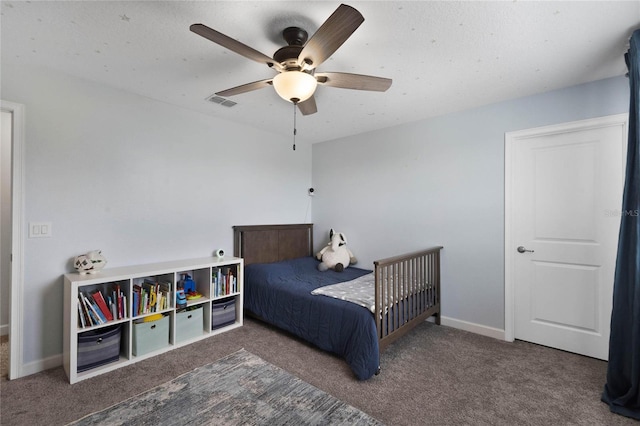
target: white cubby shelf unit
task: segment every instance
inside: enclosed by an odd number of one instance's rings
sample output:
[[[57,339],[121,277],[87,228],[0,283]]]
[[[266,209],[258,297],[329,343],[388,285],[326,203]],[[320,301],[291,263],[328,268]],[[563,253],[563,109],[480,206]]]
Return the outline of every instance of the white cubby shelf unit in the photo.
[[[106,268],[93,274],[68,273],[63,276],[64,281],[63,366],[70,382],[74,383],[103,374],[165,352],[242,326],[243,322],[243,259],[234,257],[207,257],[197,259],[181,260],[134,266]],[[114,306],[111,320],[95,325],[83,314],[80,295],[87,296],[90,302],[98,291],[107,299],[116,295],[113,291],[119,291],[127,307],[119,312]],[[170,289],[167,301],[163,306],[158,302],[155,308],[143,313],[134,310],[134,292],[139,292],[142,287],[158,282],[158,288]],[[200,298],[187,298],[187,306],[177,306],[176,293],[184,274],[191,275]],[[221,305],[234,311],[225,313],[225,324],[216,324],[218,313],[212,314],[212,309],[218,310]],[[119,329],[119,344],[114,342],[110,330]],[[118,355],[111,354],[107,363],[100,360],[103,355],[116,350]],[[99,337],[92,343],[84,343],[102,334],[106,335],[104,341]],[[223,288],[221,279],[230,283]],[[161,316],[161,320],[149,321]],[[161,333],[159,337],[152,333]],[[160,290],[157,295],[160,299]]]

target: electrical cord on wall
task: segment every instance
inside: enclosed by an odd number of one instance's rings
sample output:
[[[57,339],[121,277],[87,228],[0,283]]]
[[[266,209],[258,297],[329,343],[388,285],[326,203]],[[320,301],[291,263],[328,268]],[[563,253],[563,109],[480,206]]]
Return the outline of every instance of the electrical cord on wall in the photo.
[[[309,196],[309,198],[305,214],[303,223],[307,223],[307,220],[311,203],[311,196]]]

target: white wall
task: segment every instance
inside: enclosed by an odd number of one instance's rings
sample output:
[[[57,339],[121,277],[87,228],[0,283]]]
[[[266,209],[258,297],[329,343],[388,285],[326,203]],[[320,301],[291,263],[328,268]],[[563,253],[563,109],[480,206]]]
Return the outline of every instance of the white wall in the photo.
[[[313,207],[316,249],[326,244],[330,227],[346,233],[351,249],[359,260],[359,267],[372,268],[372,260],[436,245],[442,245],[442,294],[443,316],[494,329],[504,330],[504,132],[606,115],[628,112],[629,91],[627,78],[619,77],[449,115],[361,135],[313,145],[313,185],[316,190]]]
[[[24,242],[25,266],[23,330],[24,348],[23,364],[59,359],[62,349],[63,274],[72,271],[72,257],[92,249],[102,249],[110,267],[211,255],[219,247],[232,254],[232,225],[303,222],[311,220],[307,190],[311,183],[311,147],[302,143],[292,152],[290,139],[249,128],[54,72],[24,67],[16,69],[2,65],[2,99],[26,105],[25,158],[25,222],[52,221],[53,238],[28,239]]]
[[[110,267],[208,255],[221,246],[231,253],[232,224],[311,222],[307,187],[316,187],[313,203],[316,248],[325,244],[330,226],[345,233],[362,267],[369,267],[374,259],[438,244],[443,246],[443,315],[489,327],[503,328],[504,132],[628,111],[628,81],[621,77],[339,140],[309,146],[301,143],[294,152],[288,139],[50,71],[22,67],[17,69],[2,65],[1,99],[26,105],[24,222],[50,221],[53,225],[53,238],[24,240],[25,257],[23,363],[32,365],[58,359],[62,351],[62,274],[71,271],[71,258],[90,249],[102,249]]]

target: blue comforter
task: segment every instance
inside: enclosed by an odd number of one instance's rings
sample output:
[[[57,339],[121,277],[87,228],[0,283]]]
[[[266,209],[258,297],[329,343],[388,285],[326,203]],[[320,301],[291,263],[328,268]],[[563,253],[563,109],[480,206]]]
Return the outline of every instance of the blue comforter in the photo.
[[[341,272],[329,271],[321,272],[317,270],[318,261],[312,257],[306,257],[281,262],[265,264],[252,264],[245,267],[244,274],[244,308],[260,318],[309,342],[324,350],[334,353],[345,359],[358,379],[365,380],[373,376],[379,367],[379,351],[376,327],[372,313],[365,308],[349,302],[321,295],[312,295],[311,291],[319,287],[340,282],[354,279],[372,271],[350,267]]]

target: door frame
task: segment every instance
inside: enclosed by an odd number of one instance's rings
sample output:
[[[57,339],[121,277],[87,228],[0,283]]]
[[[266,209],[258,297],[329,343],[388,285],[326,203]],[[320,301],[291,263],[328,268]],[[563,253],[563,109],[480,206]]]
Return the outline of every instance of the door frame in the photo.
[[[625,164],[626,154],[626,146],[628,135],[628,113],[624,113],[583,120],[505,133],[505,199],[504,212],[505,216],[504,243],[504,279],[505,285],[504,298],[505,328],[504,339],[512,343],[515,339],[515,282],[514,275],[515,251],[511,249],[518,243],[512,239],[514,234],[513,227],[513,187],[512,182],[513,176],[514,154],[515,150],[513,146],[522,140],[536,137],[609,127],[621,126],[624,142],[622,164]]]
[[[12,214],[11,270],[9,330],[9,379],[13,380],[22,376],[23,370],[23,335],[22,328],[24,289],[24,216],[24,176],[25,110],[25,106],[21,104],[0,100],[0,109],[12,113]]]

